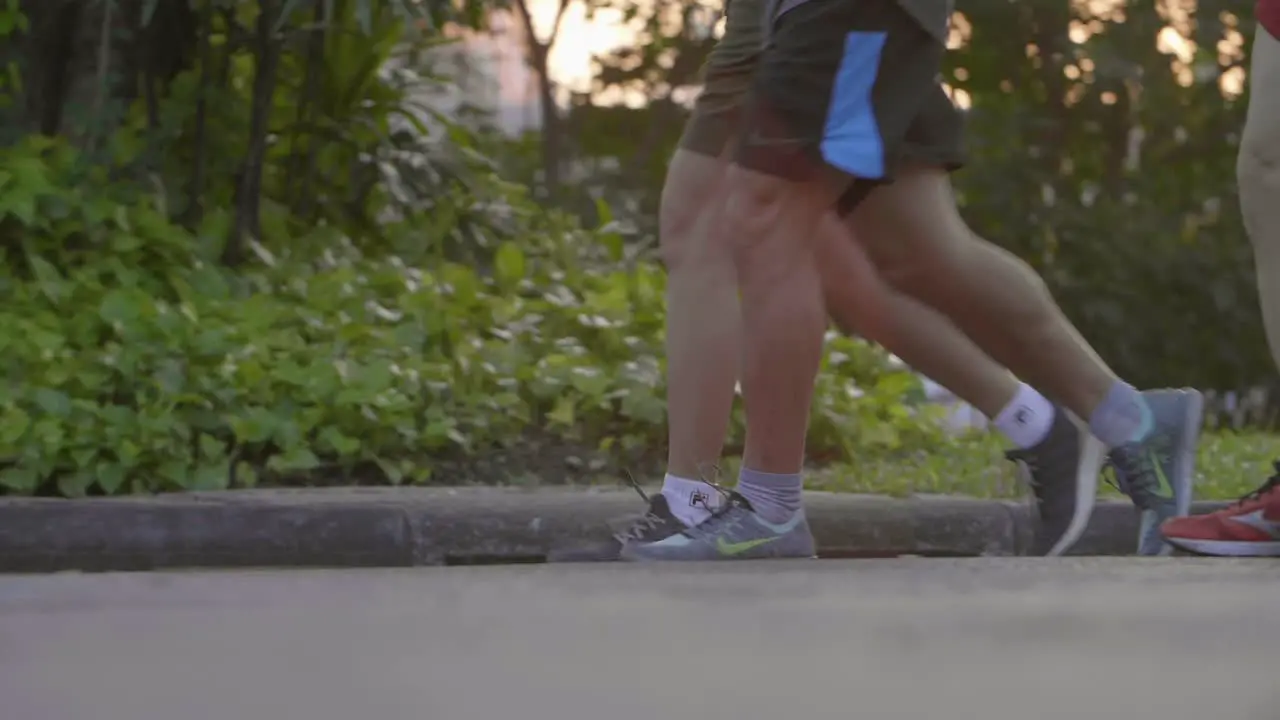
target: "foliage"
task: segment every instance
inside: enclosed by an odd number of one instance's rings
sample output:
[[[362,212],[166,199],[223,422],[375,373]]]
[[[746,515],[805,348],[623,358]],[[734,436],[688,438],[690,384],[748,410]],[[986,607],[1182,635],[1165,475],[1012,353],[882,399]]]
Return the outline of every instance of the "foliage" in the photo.
[[[1174,10],[1157,3],[1056,3],[1040,1],[1017,4],[966,4],[954,25],[958,48],[949,56],[951,82],[973,102],[968,134],[974,161],[957,178],[965,214],[975,228],[1037,266],[1068,313],[1104,358],[1121,374],[1138,385],[1246,389],[1275,375],[1261,330],[1251,252],[1238,211],[1234,176],[1236,145],[1248,97],[1239,93],[1253,30],[1250,0],[1199,0]]]
[[[1007,446],[999,435],[991,433],[972,433],[924,450],[890,456],[868,456],[815,468],[806,477],[806,486],[815,490],[880,494],[903,497],[915,494],[939,494],[1026,501],[1026,485],[1017,475],[1016,468],[1003,457]],[[1273,433],[1251,431],[1239,432],[1218,430],[1205,433],[1200,439],[1195,466],[1194,488],[1197,500],[1234,500],[1255,489],[1274,473],[1273,463],[1280,454],[1280,437]],[[1117,489],[1103,482],[1099,491],[1103,497],[1128,502]]]
[[[397,255],[366,253],[333,228],[318,228],[295,247],[319,252],[273,252],[255,243],[254,259],[234,271],[218,263],[214,239],[232,222],[228,212],[210,212],[193,233],[168,221],[160,194],[119,189],[101,167],[89,166],[64,142],[34,138],[0,152],[0,215],[6,236],[21,238],[0,279],[9,301],[0,313],[0,365],[7,381],[0,390],[0,482],[9,492],[110,493],[251,486],[257,482],[428,482],[437,461],[538,442],[567,443],[605,459],[642,459],[664,444],[662,341],[663,278],[657,265],[630,256],[612,233],[583,231],[562,216],[542,211],[521,191],[489,177],[519,226],[496,246],[490,266],[482,269],[446,259],[412,266]],[[834,342],[814,419],[814,451],[836,457],[924,442],[930,431],[899,406],[915,379],[861,342]],[[434,231],[446,236],[457,228],[437,225]],[[865,432],[845,433],[854,422]]]

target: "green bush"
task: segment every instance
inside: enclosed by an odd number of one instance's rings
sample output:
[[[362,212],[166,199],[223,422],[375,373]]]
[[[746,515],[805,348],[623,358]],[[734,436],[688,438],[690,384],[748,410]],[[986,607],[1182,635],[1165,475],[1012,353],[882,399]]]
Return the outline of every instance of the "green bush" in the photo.
[[[650,460],[665,450],[662,347],[664,278],[660,267],[606,231],[584,231],[491,175],[450,200],[460,209],[484,200],[492,213],[510,220],[485,263],[464,264],[427,252],[412,264],[393,254],[373,254],[324,225],[279,248],[253,244],[254,260],[233,271],[215,261],[230,217],[212,210],[194,232],[171,223],[160,195],[122,186],[60,141],[31,139],[0,151],[0,229],[7,253],[0,280],[7,301],[0,313],[0,483],[8,493],[105,494],[251,486],[260,482],[451,482],[459,478],[432,471],[514,448],[545,461],[554,448],[573,448],[590,470]],[[856,340],[834,339],[830,346],[813,416],[811,453],[823,460],[920,447],[938,437],[903,401],[917,388],[915,379],[878,350]],[[459,229],[436,216],[420,246],[432,248]],[[388,232],[409,236],[427,218],[408,218]]]
[[[334,5],[245,1],[231,13],[161,2],[150,20],[126,33],[100,34],[107,6],[91,6],[64,38],[94,30],[96,66],[76,67],[78,93],[32,93],[19,82],[0,83],[0,118],[14,143],[0,149],[0,369],[0,492],[73,496],[280,484],[502,481],[652,468],[664,453],[663,273],[644,245],[619,235],[604,202],[592,209],[597,230],[532,199],[529,186],[503,180],[493,155],[511,152],[511,146],[432,115],[419,99],[449,82],[413,56],[448,39],[438,23],[448,20],[479,26],[481,3],[454,4],[461,16],[412,20],[402,0],[364,0]],[[907,404],[918,383],[879,350],[849,339],[833,339],[814,408],[810,450],[818,461],[926,447],[939,432]],[[12,8],[0,11],[0,50],[58,45],[57,23],[31,22]],[[58,58],[0,51],[9,76],[41,77]],[[38,126],[56,139],[21,132]]]

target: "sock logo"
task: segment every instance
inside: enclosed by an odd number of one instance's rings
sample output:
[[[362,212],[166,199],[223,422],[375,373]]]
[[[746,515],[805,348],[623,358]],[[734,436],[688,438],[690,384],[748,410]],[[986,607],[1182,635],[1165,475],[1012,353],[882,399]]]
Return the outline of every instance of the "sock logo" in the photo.
[[[1014,421],[1020,425],[1025,425],[1029,423],[1033,417],[1034,413],[1029,407],[1024,406],[1020,406],[1014,413],[1013,417]]]
[[[710,496],[706,493],[700,490],[696,490],[691,493],[689,500],[690,507],[701,507],[707,510],[713,510],[710,506]]]

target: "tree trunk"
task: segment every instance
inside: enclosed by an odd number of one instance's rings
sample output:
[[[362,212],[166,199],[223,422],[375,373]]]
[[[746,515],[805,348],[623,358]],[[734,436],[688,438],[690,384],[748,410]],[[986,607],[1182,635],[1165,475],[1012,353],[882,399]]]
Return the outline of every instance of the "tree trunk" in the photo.
[[[315,113],[315,103],[321,91],[321,75],[324,70],[324,57],[328,28],[325,23],[324,3],[317,3],[314,13],[313,26],[309,31],[307,42],[306,67],[304,78],[304,92],[298,107],[296,121],[300,131],[295,137],[295,144],[301,139],[306,148],[294,147],[290,162],[290,175],[289,182],[296,211],[303,217],[313,220],[315,207],[314,182],[319,145],[313,123],[309,122]]]
[[[558,196],[564,159],[562,118],[555,100],[554,84],[549,75],[548,58],[570,0],[560,0],[554,24],[546,41],[541,41],[537,37],[527,0],[516,0],[515,6],[523,23],[527,43],[526,54],[526,63],[537,77],[540,111],[544,182],[551,199]]]
[[[267,148],[267,137],[281,51],[281,44],[273,31],[280,12],[279,0],[260,0],[260,10],[257,22],[257,64],[254,81],[251,113],[249,145],[237,183],[233,234],[224,251],[223,262],[233,266],[244,261],[246,240],[260,238],[260,200],[263,169]]]
[[[183,215],[183,220],[188,227],[194,229],[201,221],[204,209],[203,200],[208,157],[207,147],[208,125],[208,100],[214,70],[212,66],[213,62],[211,38],[213,32],[214,4],[215,0],[205,0],[201,24],[199,47],[199,61],[200,67],[199,88],[197,92],[194,143],[194,158],[192,175],[188,192],[188,204]]]
[[[555,100],[553,85],[548,75],[546,57],[550,48],[543,46],[538,49],[539,60],[537,69],[538,79],[544,178],[549,195],[553,198],[557,197],[561,183],[562,148],[561,147],[562,133],[560,113]]]
[[[71,86],[74,51],[81,23],[83,3],[67,0],[57,2],[43,0],[43,2],[23,2],[20,9],[29,17],[30,31],[25,44],[28,49],[24,80],[28,126],[45,135],[57,135],[62,129],[64,105]]]

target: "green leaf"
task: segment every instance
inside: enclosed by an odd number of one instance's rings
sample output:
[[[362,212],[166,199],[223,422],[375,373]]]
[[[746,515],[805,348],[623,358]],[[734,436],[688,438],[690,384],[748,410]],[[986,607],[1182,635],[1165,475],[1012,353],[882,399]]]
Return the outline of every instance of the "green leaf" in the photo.
[[[604,198],[599,197],[595,199],[595,205],[599,222],[602,227],[613,222],[614,218],[610,205]]]
[[[226,454],[226,448],[223,442],[212,435],[206,434],[200,434],[199,445],[202,457],[206,459],[221,458]]]
[[[65,297],[67,290],[66,281],[54,266],[38,256],[29,254],[28,260],[41,292],[52,304],[57,305]]]
[[[429,482],[433,473],[432,469],[429,465],[421,464],[411,464],[408,470],[408,477],[413,484],[421,485]]]
[[[4,414],[0,416],[0,446],[10,446],[16,443],[24,436],[31,424],[31,417],[20,408],[11,406],[4,409]]]
[[[495,254],[494,267],[498,281],[505,287],[511,287],[526,277],[526,260],[524,254],[518,246],[513,242],[508,241],[501,244]]]
[[[400,485],[403,481],[405,472],[396,463],[380,457],[375,457],[374,460],[391,485]]]
[[[119,290],[111,290],[101,301],[98,312],[100,317],[107,323],[112,324],[128,325],[137,319],[140,313],[139,301],[132,294]]]
[[[157,473],[166,483],[167,487],[186,490],[193,479],[186,459],[174,459],[160,464]]]
[[[91,470],[78,470],[73,472],[64,473],[58,476],[57,485],[59,491],[65,498],[77,498],[84,497],[97,478]]]
[[[72,461],[76,469],[80,470],[89,468],[95,465],[99,454],[98,448],[94,447],[77,448],[71,452]]]
[[[258,476],[257,472],[253,466],[246,462],[240,462],[235,465],[236,480],[236,484],[241,487],[250,488],[255,487],[258,482]]]
[[[115,494],[123,485],[127,477],[125,468],[118,463],[100,462],[96,469],[96,478],[99,488],[109,495]]]
[[[282,422],[266,409],[250,407],[246,410],[244,416],[232,418],[230,423],[238,444],[256,444],[265,442],[274,437]]]
[[[574,398],[567,396],[562,396],[557,400],[553,410],[547,414],[547,419],[553,424],[559,425],[567,427],[571,427],[575,424],[576,416],[576,402]]]
[[[24,494],[29,494],[35,491],[39,484],[39,476],[33,469],[20,466],[0,470],[0,485],[12,491]]]
[[[335,428],[327,427],[320,433],[320,440],[326,445],[337,455],[341,457],[350,457],[359,452],[361,445],[359,440],[345,435]]]
[[[451,434],[455,431],[453,421],[446,419],[434,420],[428,423],[423,432],[423,440],[428,448],[437,448],[443,446],[450,438]]]
[[[34,224],[36,213],[36,197],[26,188],[17,187],[6,191],[7,197],[0,198],[0,218],[9,213],[16,218],[25,226],[30,226]]]
[[[132,441],[126,438],[119,441],[116,447],[116,455],[124,466],[128,468],[135,467],[139,458],[141,457],[141,449]]]
[[[296,446],[283,453],[271,457],[267,464],[268,468],[276,472],[285,473],[303,472],[312,470],[320,466],[320,461],[311,450],[303,446]]]
[[[127,254],[136,251],[144,245],[143,240],[132,233],[120,231],[112,234],[111,241],[112,248],[116,253],[123,254]]]
[[[72,408],[71,400],[66,394],[58,390],[47,388],[37,388],[33,393],[33,399],[42,411],[49,415],[60,418],[64,418],[70,415]]]
[[[188,485],[188,490],[199,491],[212,491],[228,489],[230,480],[229,469],[229,462],[204,463],[196,469]]]

